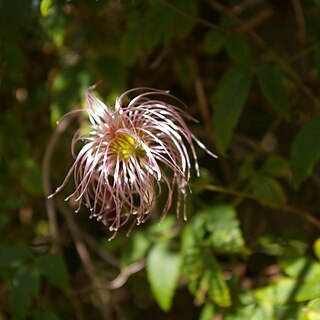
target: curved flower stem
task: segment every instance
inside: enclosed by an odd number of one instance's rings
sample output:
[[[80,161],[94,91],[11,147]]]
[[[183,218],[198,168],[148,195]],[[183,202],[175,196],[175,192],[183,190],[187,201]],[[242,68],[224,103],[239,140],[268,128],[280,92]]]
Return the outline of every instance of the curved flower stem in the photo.
[[[64,210],[61,210],[65,218],[75,244],[76,249],[83,266],[92,283],[94,289],[96,294],[96,303],[101,315],[101,319],[110,319],[110,293],[104,285],[105,290],[98,290],[97,288],[101,287],[101,279],[96,275],[98,275],[97,271],[86,246],[82,238],[81,232],[77,224],[74,219],[74,215]],[[58,203],[59,207],[62,207],[61,199]]]
[[[54,207],[54,202],[46,197],[52,193],[52,189],[50,181],[50,171],[52,155],[59,140],[61,135],[62,135],[73,119],[73,117],[65,117],[59,124],[56,128],[52,135],[46,148],[42,163],[42,177],[44,189],[46,209],[52,238],[53,247],[60,255],[62,252],[60,241],[58,224],[57,220],[57,216]]]
[[[294,213],[295,214],[314,226],[320,230],[320,221],[316,218],[309,212],[289,205],[276,202],[248,193],[232,189],[222,187],[213,185],[196,185],[193,187],[197,187],[206,190],[222,193],[228,194],[248,199],[254,200],[258,202],[263,205],[267,206],[273,209],[278,209]]]

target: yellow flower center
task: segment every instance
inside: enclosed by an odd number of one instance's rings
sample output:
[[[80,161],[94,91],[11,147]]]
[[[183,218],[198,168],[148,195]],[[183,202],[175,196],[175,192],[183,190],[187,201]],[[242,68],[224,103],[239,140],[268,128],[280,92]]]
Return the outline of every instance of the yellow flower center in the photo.
[[[129,135],[125,133],[118,133],[110,148],[110,152],[117,154],[123,160],[127,160],[133,155],[137,155],[143,151],[142,147],[138,145],[137,140],[130,135]]]

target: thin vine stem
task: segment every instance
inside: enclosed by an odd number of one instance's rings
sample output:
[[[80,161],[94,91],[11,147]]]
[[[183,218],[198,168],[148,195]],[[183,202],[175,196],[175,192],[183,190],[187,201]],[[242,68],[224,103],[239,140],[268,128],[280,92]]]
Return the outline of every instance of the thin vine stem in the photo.
[[[309,212],[289,205],[272,201],[268,199],[245,192],[213,185],[195,185],[195,187],[204,190],[227,194],[235,196],[253,200],[261,204],[274,209],[278,209],[289,212],[293,213],[306,221],[320,230],[320,221],[316,218]]]

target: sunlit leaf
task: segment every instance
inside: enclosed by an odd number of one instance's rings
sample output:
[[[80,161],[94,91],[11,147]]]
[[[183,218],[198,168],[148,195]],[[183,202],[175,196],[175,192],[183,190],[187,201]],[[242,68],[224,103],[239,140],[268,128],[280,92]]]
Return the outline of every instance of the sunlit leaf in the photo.
[[[39,267],[41,272],[53,286],[57,287],[65,293],[69,293],[70,287],[69,280],[66,267],[63,260],[60,256],[48,254],[43,254],[39,259]]]
[[[224,233],[219,233],[213,226],[213,220],[219,223],[219,216],[217,219],[213,218],[214,209],[207,212],[199,213],[187,226],[183,234],[182,247],[183,259],[183,268],[187,278],[189,290],[195,295],[196,302],[200,304],[204,303],[209,297],[211,299],[220,306],[225,307],[231,305],[231,298],[229,289],[224,279],[220,267],[213,254],[209,249],[208,245],[216,245],[218,249],[229,250],[235,246],[239,249],[238,247],[243,245],[242,241],[231,244],[234,240],[232,232],[230,237],[226,237]],[[220,207],[216,212],[222,212],[226,212]],[[221,228],[225,227],[221,223]]]
[[[241,252],[244,246],[244,240],[240,229],[239,222],[237,218],[235,209],[229,205],[220,205],[215,207],[208,209],[202,213],[208,216],[207,217],[206,229],[208,233],[208,237],[210,240],[210,244],[217,250],[225,252]]]
[[[49,14],[50,7],[52,6],[52,0],[42,0],[40,6],[40,11],[42,15],[42,16],[47,17]]]
[[[316,239],[318,240],[315,240],[313,247],[314,252],[315,256],[319,259],[317,260],[320,260],[320,238]]]
[[[314,167],[320,159],[320,139],[317,138],[320,137],[320,118],[314,118],[305,124],[296,137],[293,142],[291,148],[291,152],[290,156],[293,179],[293,185],[297,189],[301,182],[311,175]]]
[[[266,64],[262,66],[257,70],[257,75],[260,88],[261,92],[267,100],[285,119],[289,119],[290,115],[289,113],[289,109],[288,96],[279,71],[276,67],[270,64]]]
[[[13,318],[19,320],[25,319],[29,308],[30,308],[31,304],[33,298],[37,298],[39,294],[40,278],[40,273],[38,269],[34,267],[30,266],[26,266],[19,269],[14,276],[12,281],[11,302],[11,307]]]
[[[213,123],[215,131],[217,146],[221,153],[225,153],[230,141],[233,131],[237,124],[238,120],[246,101],[251,81],[251,72],[249,66],[246,64],[242,64],[232,68],[225,73],[218,87],[213,100],[214,113],[213,118]]]
[[[315,277],[311,278],[304,282],[299,284],[297,289],[298,292],[295,298],[296,301],[305,301],[316,298],[320,298],[320,274],[317,274]]]
[[[308,302],[306,306],[303,308],[301,318],[300,316],[299,320],[320,320],[320,298],[318,298]]]
[[[168,243],[160,242],[153,247],[150,252],[147,258],[147,266],[146,264],[148,279],[154,296],[157,302],[161,308],[165,311],[170,310],[172,304],[174,293],[178,282],[180,271],[181,261],[180,254],[173,252],[171,252],[169,248]]]
[[[264,199],[280,203],[285,203],[287,202],[287,198],[285,193],[282,187],[281,186],[275,179],[261,175],[257,175],[252,179],[250,184],[253,192],[255,195],[260,197]]]
[[[216,315],[215,308],[214,304],[210,303],[207,303],[203,308],[199,317],[199,320],[213,320],[215,313]]]
[[[297,280],[289,278],[282,278],[268,286],[256,289],[255,292],[255,296],[259,301],[275,305],[282,305],[293,299],[296,292],[297,287],[298,283]]]
[[[294,278],[298,278],[302,280],[307,280],[311,278],[313,278],[318,275],[320,275],[320,263],[315,261],[308,257],[300,257],[296,258],[285,258],[281,259],[280,264],[282,268],[283,271],[289,276]]]

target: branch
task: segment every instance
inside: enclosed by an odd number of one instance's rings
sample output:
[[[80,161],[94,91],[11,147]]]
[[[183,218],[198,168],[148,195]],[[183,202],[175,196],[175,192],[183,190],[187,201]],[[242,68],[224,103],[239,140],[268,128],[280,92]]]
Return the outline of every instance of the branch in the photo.
[[[286,211],[291,212],[300,217],[320,230],[320,221],[316,218],[310,213],[301,209],[290,206],[290,205],[278,203],[261,197],[244,192],[232,189],[230,189],[218,186],[210,185],[199,185],[195,186],[205,190],[214,191],[216,192],[228,194],[254,200],[258,202],[263,205],[267,206],[273,209],[278,209]]]

